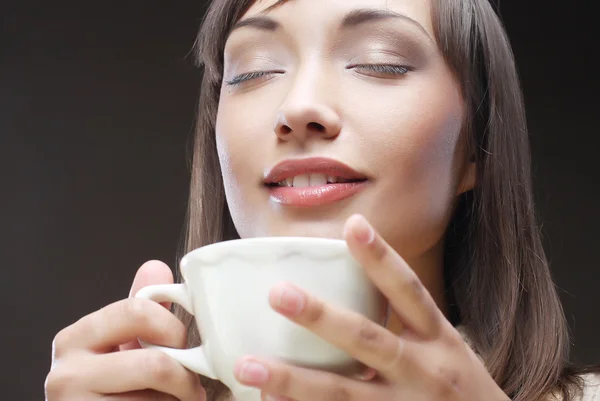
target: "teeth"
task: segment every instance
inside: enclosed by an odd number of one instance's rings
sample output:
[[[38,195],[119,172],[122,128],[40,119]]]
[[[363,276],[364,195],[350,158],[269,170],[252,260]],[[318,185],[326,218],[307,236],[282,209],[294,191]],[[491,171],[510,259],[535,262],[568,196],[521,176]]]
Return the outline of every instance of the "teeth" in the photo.
[[[297,187],[299,188],[306,187],[310,186],[310,179],[309,175],[298,175],[300,176],[293,177],[293,187]]]
[[[324,174],[313,174],[309,176],[309,185],[312,186],[319,186],[326,185],[327,183],[327,176]]]
[[[281,181],[277,183],[278,186],[283,187],[292,187],[293,185],[293,178],[288,178],[286,179]]]
[[[326,174],[304,174],[292,178],[288,178],[277,183],[278,186],[283,187],[296,187],[300,188],[305,187],[311,187],[322,186],[327,184],[344,183],[351,182],[352,180],[347,179],[339,177],[324,175]]]

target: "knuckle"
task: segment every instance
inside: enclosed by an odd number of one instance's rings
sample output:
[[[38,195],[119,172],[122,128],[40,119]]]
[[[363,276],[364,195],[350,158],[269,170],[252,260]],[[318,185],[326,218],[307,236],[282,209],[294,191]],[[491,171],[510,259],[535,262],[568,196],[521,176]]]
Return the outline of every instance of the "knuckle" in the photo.
[[[62,395],[64,387],[64,380],[61,384],[61,379],[58,374],[58,370],[56,369],[51,371],[50,371],[45,380],[44,387],[46,398],[47,401],[51,401],[58,400]]]
[[[71,368],[66,364],[62,364],[54,368],[47,374],[44,386],[47,401],[62,400],[70,386],[72,386],[77,378],[77,371]]]
[[[421,281],[416,274],[413,273],[405,279],[401,281],[401,286],[403,291],[407,291],[414,295],[418,299],[422,298],[425,292],[424,287]]]
[[[334,401],[349,401],[351,398],[351,392],[347,387],[340,383],[339,379],[335,378],[329,387],[328,395],[327,400]]]
[[[64,328],[57,333],[53,339],[52,346],[53,354],[55,358],[59,356],[65,352],[70,346],[71,340],[71,330],[70,326],[65,328]]]
[[[139,326],[143,327],[147,327],[152,321],[152,314],[150,310],[151,306],[150,302],[154,302],[143,299],[135,298],[124,300],[122,304],[124,316],[132,320],[133,323]]]
[[[172,383],[176,378],[178,370],[172,358],[160,351],[156,350],[148,350],[145,357],[141,359],[141,369],[145,370],[150,378],[155,381],[166,383]]]
[[[373,260],[377,262],[381,262],[385,260],[388,256],[389,252],[387,246],[383,241],[377,239],[370,244],[369,245],[369,250],[372,256]]]
[[[404,351],[404,346],[402,341],[397,341],[394,348],[387,352],[383,353],[381,357],[385,372],[395,372],[398,368],[403,357]]]
[[[435,395],[434,399],[445,400],[449,400],[454,399],[455,393],[455,389],[447,382],[439,382],[441,383],[437,383],[434,387],[435,391]]]
[[[434,385],[433,387],[438,398],[441,399],[453,399],[456,394],[460,384],[460,372],[456,369],[442,366],[437,368],[437,369],[433,376],[434,378]]]
[[[273,387],[275,394],[286,394],[289,392],[291,385],[291,375],[289,371],[284,369],[282,369],[274,374]]]
[[[152,336],[154,341],[158,344],[178,348],[184,348],[187,344],[187,330],[183,324],[173,315],[157,303],[146,299],[132,298],[123,301],[121,306],[123,309],[123,315],[131,325],[140,328],[140,331]]]
[[[306,312],[305,319],[308,324],[315,324],[323,320],[323,318],[326,312],[326,308],[323,302],[318,301],[316,302],[311,302],[309,307]]]
[[[355,346],[359,348],[368,350],[373,348],[379,344],[381,339],[381,331],[373,322],[366,318],[362,318],[358,328],[357,332],[354,337]]]

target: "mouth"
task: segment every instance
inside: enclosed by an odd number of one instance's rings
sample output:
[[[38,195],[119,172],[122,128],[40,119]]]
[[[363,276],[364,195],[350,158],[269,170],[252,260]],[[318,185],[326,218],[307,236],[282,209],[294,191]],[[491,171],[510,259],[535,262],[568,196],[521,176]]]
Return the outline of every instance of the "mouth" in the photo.
[[[279,204],[293,206],[316,206],[328,204],[340,201],[354,195],[363,189],[368,180],[367,176],[336,160],[325,158],[307,158],[305,159],[287,160],[276,165],[267,173],[264,179],[264,184],[270,194],[270,198]]]
[[[296,188],[309,187],[317,187],[325,185],[361,182],[365,180],[355,180],[337,176],[331,176],[321,173],[315,173],[313,174],[303,174],[287,178],[276,183],[268,183],[267,186],[272,187],[292,187]]]

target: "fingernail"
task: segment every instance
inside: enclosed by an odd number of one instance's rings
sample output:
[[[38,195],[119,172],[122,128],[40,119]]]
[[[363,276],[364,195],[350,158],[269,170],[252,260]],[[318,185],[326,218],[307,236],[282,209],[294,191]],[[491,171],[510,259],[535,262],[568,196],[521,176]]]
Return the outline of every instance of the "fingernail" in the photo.
[[[367,221],[363,216],[358,215],[355,217],[354,228],[354,236],[360,243],[365,244],[369,244],[373,242],[375,238],[375,232],[371,225]]]
[[[358,380],[365,381],[369,381],[373,379],[377,374],[376,370],[372,368],[368,368],[355,375],[355,378]]]
[[[286,286],[279,289],[279,295],[276,299],[276,307],[282,311],[290,315],[296,315],[300,313],[304,307],[305,303],[305,298],[303,294],[294,288],[290,286]]]
[[[253,361],[246,361],[239,367],[238,374],[238,378],[242,381],[246,383],[253,384],[262,384],[268,381],[269,374],[268,370],[261,364],[257,362]]]

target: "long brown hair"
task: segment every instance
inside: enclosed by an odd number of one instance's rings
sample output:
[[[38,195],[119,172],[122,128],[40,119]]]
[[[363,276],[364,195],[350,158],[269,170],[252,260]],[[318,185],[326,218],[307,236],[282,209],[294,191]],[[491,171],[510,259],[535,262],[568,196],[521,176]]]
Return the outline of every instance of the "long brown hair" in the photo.
[[[531,181],[529,144],[522,95],[510,45],[501,23],[488,0],[432,0],[435,33],[441,52],[461,85],[467,110],[464,131],[478,169],[478,186],[462,196],[446,234],[445,277],[453,322],[463,327],[477,352],[481,354],[491,375],[508,396],[517,401],[539,400],[553,392],[570,401],[581,388],[581,379],[568,365],[569,343],[568,327],[549,269],[536,219]],[[210,5],[196,42],[198,63],[204,68],[194,146],[185,251],[216,242],[238,237],[227,206],[215,142],[215,123],[223,73],[223,51],[230,30],[254,0],[217,0]],[[227,393],[225,385],[203,378],[210,401],[216,400]],[[187,319],[191,344],[197,344],[200,340],[189,317],[180,312]]]

